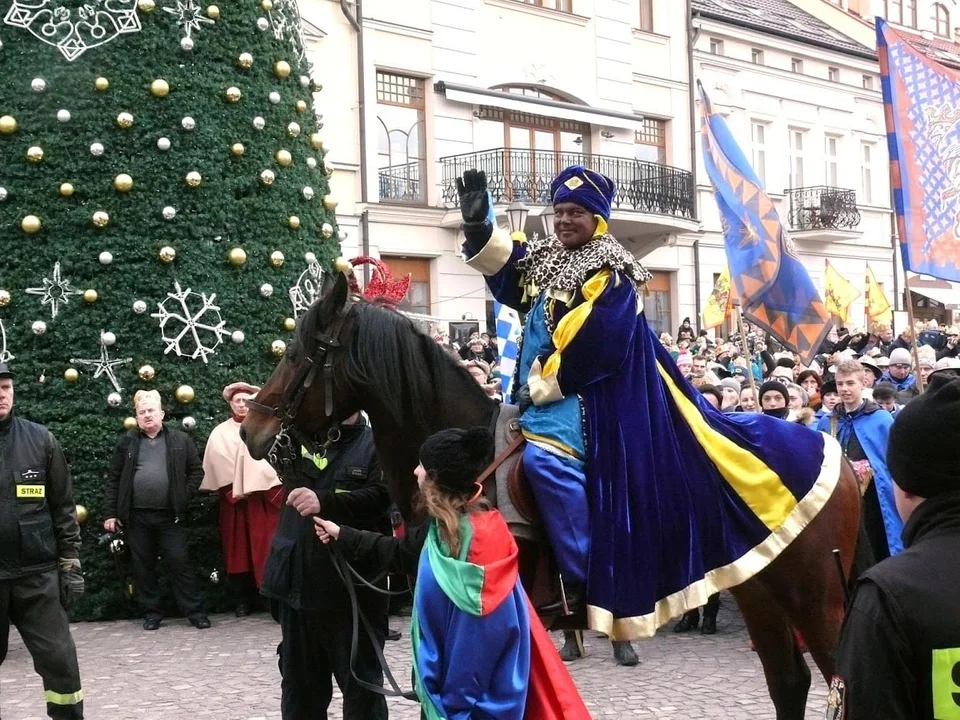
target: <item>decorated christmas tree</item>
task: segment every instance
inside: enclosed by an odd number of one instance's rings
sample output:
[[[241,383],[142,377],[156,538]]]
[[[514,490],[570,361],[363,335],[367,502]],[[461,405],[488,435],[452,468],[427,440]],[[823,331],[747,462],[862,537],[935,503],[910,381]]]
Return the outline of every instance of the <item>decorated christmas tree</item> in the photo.
[[[313,98],[318,89],[308,73],[296,0],[230,0],[222,5],[200,5],[194,0],[5,0],[0,6],[0,351],[16,371],[17,414],[47,424],[58,438],[72,467],[77,501],[90,514],[83,528],[87,596],[74,613],[79,617],[109,617],[135,611],[108,551],[99,547],[103,479],[116,438],[134,424],[132,398],[137,389],[156,389],[163,395],[168,424],[188,430],[200,447],[212,428],[229,414],[220,392],[230,381],[262,382],[282,356],[296,317],[314,297],[322,268],[328,268],[340,250]],[[191,550],[198,572],[208,577],[221,566],[214,497],[195,501]],[[216,608],[221,587],[207,582],[208,600]]]

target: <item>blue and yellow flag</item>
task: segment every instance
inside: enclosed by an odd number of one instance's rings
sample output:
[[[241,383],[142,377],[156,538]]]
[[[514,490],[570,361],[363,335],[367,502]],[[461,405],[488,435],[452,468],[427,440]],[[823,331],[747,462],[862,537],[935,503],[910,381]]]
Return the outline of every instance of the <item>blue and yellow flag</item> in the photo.
[[[776,209],[721,116],[715,113],[700,82],[701,136],[706,170],[715,188],[715,195],[724,229],[726,255],[732,283],[740,302],[744,316],[772,334],[789,349],[800,355],[804,364],[809,364],[833,323],[811,278],[789,245]]]
[[[929,58],[913,47],[883,19],[876,18],[876,28],[894,205],[897,216],[898,234],[904,269],[953,281],[960,281],[960,73]]]

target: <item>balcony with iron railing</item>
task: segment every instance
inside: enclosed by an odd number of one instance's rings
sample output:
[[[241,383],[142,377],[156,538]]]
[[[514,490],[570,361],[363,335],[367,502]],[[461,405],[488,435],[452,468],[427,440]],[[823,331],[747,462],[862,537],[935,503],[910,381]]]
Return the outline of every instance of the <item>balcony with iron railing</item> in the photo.
[[[617,188],[612,204],[613,210],[652,214],[693,221],[695,217],[695,193],[692,173],[678,168],[646,161],[581,153],[499,148],[441,158],[442,172],[442,203],[448,207],[457,207],[459,200],[455,181],[468,169],[477,169],[485,172],[489,189],[495,203],[510,203],[515,201],[544,206],[551,204],[550,189],[553,180],[561,170],[572,165],[581,165],[606,175],[615,181]]]
[[[791,230],[799,232],[810,231],[815,235],[818,231],[826,235],[835,234],[831,231],[847,232],[855,230],[860,223],[861,216],[857,206],[855,190],[826,186],[813,186],[789,189],[785,191],[789,198],[789,222]]]
[[[412,203],[421,203],[426,201],[421,181],[422,161],[417,160],[403,164],[385,167],[378,170],[379,197],[380,201]]]

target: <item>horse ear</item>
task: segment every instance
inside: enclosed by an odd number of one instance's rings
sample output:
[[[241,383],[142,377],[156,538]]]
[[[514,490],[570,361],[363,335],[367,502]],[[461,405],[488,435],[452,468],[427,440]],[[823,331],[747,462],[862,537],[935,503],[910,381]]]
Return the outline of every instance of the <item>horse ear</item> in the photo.
[[[327,287],[328,280],[324,279],[325,290],[320,310],[320,317],[327,321],[331,320],[339,314],[345,306],[349,295],[349,286],[346,274],[337,272],[335,281],[332,281],[332,286]]]

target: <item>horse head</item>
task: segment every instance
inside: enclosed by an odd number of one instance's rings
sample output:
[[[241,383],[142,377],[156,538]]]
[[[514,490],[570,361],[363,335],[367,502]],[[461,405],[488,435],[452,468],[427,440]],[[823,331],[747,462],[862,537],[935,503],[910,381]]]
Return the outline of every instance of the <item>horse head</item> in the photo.
[[[349,319],[355,306],[350,296],[348,281],[344,273],[337,273],[336,280],[325,277],[322,295],[298,321],[296,332],[284,356],[258,394],[255,401],[248,401],[250,411],[241,426],[241,436],[255,460],[267,458],[278,437],[287,434],[295,441],[310,447],[314,439],[324,437],[343,420],[359,410],[355,400],[350,397],[347,384],[338,380],[338,369],[347,350],[344,339],[349,335]]]

